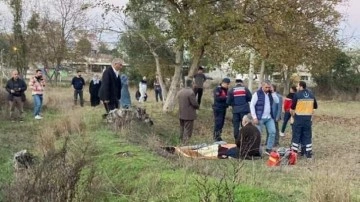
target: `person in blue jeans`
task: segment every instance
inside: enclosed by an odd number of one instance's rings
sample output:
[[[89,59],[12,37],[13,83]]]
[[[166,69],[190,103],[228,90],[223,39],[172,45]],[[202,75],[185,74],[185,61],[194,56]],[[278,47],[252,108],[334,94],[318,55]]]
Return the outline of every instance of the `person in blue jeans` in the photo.
[[[42,106],[44,89],[45,89],[45,81],[42,75],[42,70],[38,69],[37,68],[35,76],[31,78],[29,82],[29,86],[32,91],[32,94],[34,102],[34,115],[36,120],[40,120],[43,118],[40,114]]]
[[[276,131],[275,140],[274,146],[279,146],[279,121],[281,120],[282,110],[282,104],[283,102],[282,95],[277,92],[277,86],[273,84],[273,90],[274,92],[277,96],[279,100],[279,102],[277,103],[274,102],[272,106],[272,111],[274,119]],[[267,142],[269,134],[267,130],[266,142]]]
[[[278,97],[274,91],[272,85],[270,81],[264,81],[259,89],[253,95],[250,104],[250,108],[251,114],[253,118],[253,122],[261,133],[264,125],[269,133],[268,139],[266,143],[266,148],[265,152],[269,154],[272,150],[274,145],[276,131],[273,113],[272,110],[273,103],[279,103]]]
[[[227,100],[227,96],[228,88],[230,83],[230,79],[228,78],[224,78],[219,86],[216,87],[213,92],[214,102],[213,107],[212,105],[214,116],[214,128],[213,139],[216,141],[222,141],[221,135],[224,124],[226,114],[226,110],[228,106],[226,102]]]

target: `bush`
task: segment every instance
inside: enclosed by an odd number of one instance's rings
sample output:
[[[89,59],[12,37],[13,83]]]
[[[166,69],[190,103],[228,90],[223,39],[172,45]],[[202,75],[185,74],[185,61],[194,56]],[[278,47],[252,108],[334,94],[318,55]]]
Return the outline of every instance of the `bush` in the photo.
[[[19,171],[16,173],[16,177],[12,184],[7,187],[5,193],[5,201],[73,201],[76,195],[76,188],[80,178],[82,170],[84,169],[88,162],[84,155],[80,155],[75,157],[70,157],[74,155],[69,153],[68,141],[69,139],[67,138],[61,149],[55,152],[48,152],[43,159],[40,164],[28,169]]]

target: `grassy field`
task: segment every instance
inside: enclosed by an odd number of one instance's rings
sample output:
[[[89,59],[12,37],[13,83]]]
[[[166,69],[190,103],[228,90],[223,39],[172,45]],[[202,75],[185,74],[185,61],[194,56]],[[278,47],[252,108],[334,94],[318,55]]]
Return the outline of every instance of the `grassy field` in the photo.
[[[24,183],[19,184],[13,174],[12,154],[22,149],[27,149],[34,153],[42,160],[61,150],[66,142],[66,159],[63,164],[68,172],[52,168],[47,172],[51,174],[41,176],[50,178],[46,186],[61,187],[63,182],[59,178],[76,176],[74,200],[79,201],[335,201],[360,201],[360,150],[357,145],[360,141],[360,104],[355,102],[340,103],[336,102],[320,101],[314,120],[313,133],[314,161],[310,162],[300,159],[297,165],[292,167],[280,167],[275,169],[266,167],[266,159],[254,161],[220,160],[194,160],[166,154],[159,147],[178,144],[178,125],[177,111],[167,114],[161,113],[161,104],[154,101],[153,92],[149,92],[149,101],[143,104],[154,121],[155,126],[149,127],[137,122],[122,131],[113,131],[101,120],[102,106],[91,108],[88,103],[84,108],[73,106],[71,89],[59,88],[49,88],[45,96],[44,120],[34,121],[29,108],[25,123],[13,123],[6,120],[6,110],[2,109],[1,125],[0,182],[1,194],[0,201],[25,201],[20,198],[11,198],[11,190],[24,190]],[[211,107],[210,90],[207,90],[195,126],[194,136],[190,143],[211,143],[213,122]],[[232,142],[231,112],[229,109],[223,137],[226,141]],[[291,140],[289,135],[281,139],[281,145],[287,146]],[[81,165],[80,169],[72,165]],[[45,194],[49,199],[55,199]],[[84,99],[89,100],[87,94]]]

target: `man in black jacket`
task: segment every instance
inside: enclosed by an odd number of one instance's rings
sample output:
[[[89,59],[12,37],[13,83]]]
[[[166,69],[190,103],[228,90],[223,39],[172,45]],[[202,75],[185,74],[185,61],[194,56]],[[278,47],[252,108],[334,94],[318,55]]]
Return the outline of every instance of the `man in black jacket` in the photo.
[[[233,132],[235,141],[238,138],[239,134],[240,124],[243,117],[250,112],[249,102],[251,101],[252,95],[248,88],[243,85],[243,80],[239,77],[237,77],[235,81],[236,82],[236,86],[232,88],[228,91],[227,101],[227,105],[232,106],[233,118],[233,127],[234,131]]]
[[[74,104],[77,105],[77,99],[79,95],[80,100],[80,104],[83,108],[84,103],[83,94],[83,88],[85,85],[85,81],[82,77],[81,75],[81,71],[79,70],[78,69],[77,74],[72,80],[72,83],[71,83],[74,89]]]
[[[99,91],[99,96],[103,103],[107,113],[110,111],[119,107],[119,100],[121,96],[121,82],[120,78],[119,73],[123,66],[123,60],[119,58],[115,58],[112,62],[112,67],[107,68],[103,73],[102,78],[102,84]]]
[[[16,105],[20,113],[20,121],[22,121],[23,115],[23,107],[25,99],[25,95],[24,92],[26,91],[27,87],[26,83],[20,77],[19,79],[19,74],[17,70],[12,71],[12,77],[7,83],[5,88],[9,94],[8,97],[10,108],[10,119],[13,119],[13,113]]]

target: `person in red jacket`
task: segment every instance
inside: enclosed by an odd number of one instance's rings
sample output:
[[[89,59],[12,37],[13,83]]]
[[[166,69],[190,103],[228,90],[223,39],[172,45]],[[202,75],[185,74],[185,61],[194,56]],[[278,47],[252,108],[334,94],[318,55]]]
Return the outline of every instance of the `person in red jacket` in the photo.
[[[287,124],[291,117],[290,110],[292,104],[292,100],[294,95],[297,91],[296,86],[292,86],[289,93],[284,101],[284,106],[284,113],[285,111],[284,116],[282,128],[279,135],[281,136],[285,136],[285,131]]]

